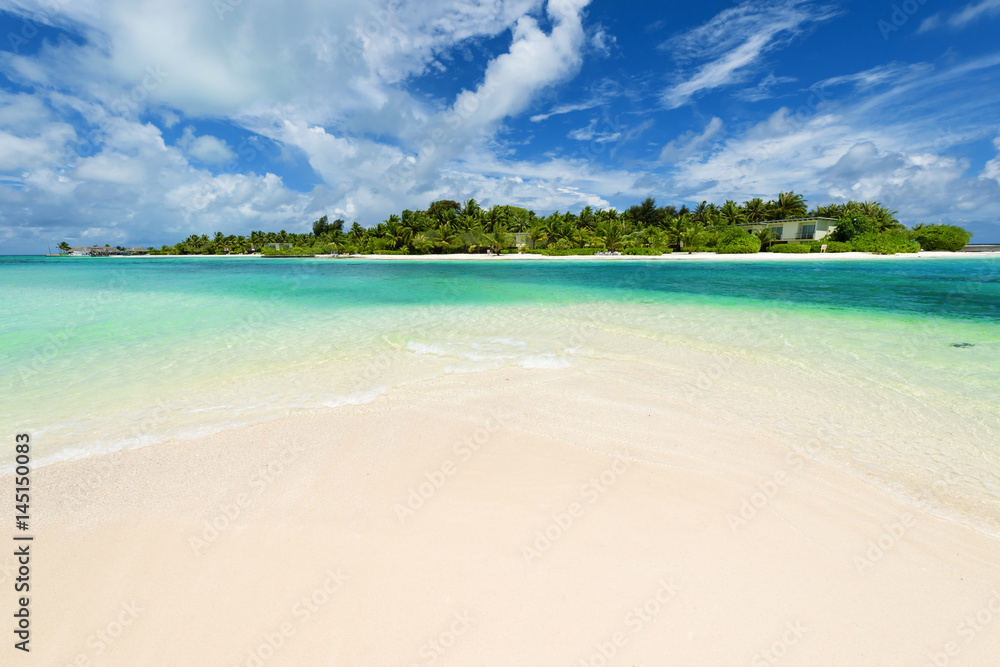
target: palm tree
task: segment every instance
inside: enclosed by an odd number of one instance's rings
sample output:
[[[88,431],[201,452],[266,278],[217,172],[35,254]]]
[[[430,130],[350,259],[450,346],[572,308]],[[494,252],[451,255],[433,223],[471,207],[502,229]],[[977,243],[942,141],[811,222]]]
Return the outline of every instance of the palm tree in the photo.
[[[682,246],[686,248],[689,254],[693,253],[693,248],[697,246],[699,241],[702,239],[706,226],[702,223],[693,221],[684,227],[680,234],[679,240]]]
[[[494,228],[493,232],[488,234],[484,233],[482,236],[484,244],[498,254],[505,248],[509,246],[512,240],[511,235],[507,233],[505,227],[501,224],[497,224]]]
[[[709,207],[712,206],[707,203],[708,202],[703,200],[696,208],[692,214],[691,219],[697,222],[705,222],[710,211]]]
[[[770,247],[776,239],[776,236],[772,230],[768,227],[762,227],[750,232],[761,240],[761,249],[766,249]]]
[[[719,210],[719,216],[727,225],[731,226],[747,222],[745,214],[739,205],[734,200],[727,200],[723,206]]]
[[[767,212],[765,204],[761,198],[753,198],[745,203],[743,208],[747,222],[752,223],[758,223],[767,220]]]
[[[613,222],[608,221],[599,226],[596,231],[596,236],[603,241],[607,250],[612,251],[616,251],[624,242],[626,235],[625,225],[621,221]]]
[[[774,202],[774,209],[776,213],[776,219],[784,219],[805,217],[807,210],[806,202],[804,197],[791,191],[780,193],[776,202]]]
[[[686,213],[667,221],[665,230],[667,237],[671,244],[680,246],[683,233],[692,223],[691,216]]]
[[[58,246],[58,249],[63,252],[68,252],[72,249],[66,241],[61,241]]]
[[[421,253],[427,253],[434,245],[433,239],[429,232],[419,232],[412,236],[411,244],[413,248]]]

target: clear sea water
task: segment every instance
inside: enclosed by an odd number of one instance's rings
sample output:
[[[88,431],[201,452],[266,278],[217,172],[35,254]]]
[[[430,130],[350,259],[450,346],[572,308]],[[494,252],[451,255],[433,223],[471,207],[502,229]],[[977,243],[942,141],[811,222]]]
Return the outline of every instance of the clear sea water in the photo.
[[[585,372],[629,378],[671,401],[684,401],[774,433],[810,456],[839,464],[929,509],[999,534],[1000,526],[1000,261],[994,258],[803,261],[524,261],[384,262],[357,260],[268,260],[248,258],[66,258],[0,257],[0,417],[7,433],[31,431],[42,464],[199,435],[292,414],[373,400],[400,384],[443,374],[515,366],[538,370],[574,367]]]

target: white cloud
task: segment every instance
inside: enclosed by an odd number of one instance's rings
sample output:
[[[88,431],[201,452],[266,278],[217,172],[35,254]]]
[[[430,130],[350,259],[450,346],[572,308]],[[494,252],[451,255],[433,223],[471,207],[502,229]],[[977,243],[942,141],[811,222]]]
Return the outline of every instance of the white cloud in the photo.
[[[980,175],[981,178],[992,179],[1000,183],[1000,137],[996,137],[993,142],[994,146],[998,151],[997,157],[987,162],[984,166],[984,168]]]
[[[894,82],[908,76],[923,76],[934,68],[926,63],[907,65],[896,62],[884,64],[860,72],[832,77],[823,80],[814,85],[815,88],[822,88],[848,84],[852,84],[859,89],[869,88],[877,85]]]
[[[205,164],[220,165],[236,158],[236,154],[225,141],[210,135],[195,136],[193,127],[187,126],[177,143],[188,155]]]
[[[918,29],[918,33],[923,33],[945,25],[955,29],[963,28],[976,20],[988,18],[1000,14],[1000,0],[980,0],[980,2],[970,3],[960,10],[946,17],[940,13],[931,16],[923,21]]]
[[[611,54],[611,50],[617,44],[617,38],[611,34],[602,26],[598,26],[590,36],[590,43],[593,49],[602,55],[607,56]]]
[[[569,132],[568,137],[578,141],[587,142],[592,141],[598,143],[605,143],[617,140],[621,137],[621,132],[616,131],[612,132],[597,132],[597,120],[593,119],[587,127],[575,129]]]
[[[590,96],[579,102],[556,105],[544,113],[532,115],[529,120],[536,123],[543,121],[554,116],[561,115],[608,105],[620,94],[620,85],[615,81],[605,78],[590,89]]]
[[[0,186],[0,205],[21,212],[16,220],[0,213],[0,236],[35,235],[57,228],[70,237],[76,229],[131,229],[136,242],[209,224],[237,230],[270,218],[287,229],[315,213],[334,210],[361,216],[366,223],[405,204],[421,207],[445,170],[454,172],[452,161],[487,140],[505,118],[522,112],[543,91],[578,70],[589,41],[581,19],[586,0],[457,0],[421,3],[299,0],[293,6],[241,3],[218,15],[211,2],[165,6],[149,0],[79,0],[53,8],[47,0],[20,0],[17,10],[74,32],[83,39],[46,41],[31,56],[0,52],[0,70],[36,94],[0,97],[0,173],[7,186]],[[291,192],[275,175],[212,175],[197,165],[220,165],[234,158],[234,149],[219,138],[186,130],[175,147],[166,146],[157,127],[136,122],[152,116],[166,128],[186,119],[206,116],[226,119],[276,141],[285,153],[302,151],[326,184],[306,193]],[[511,29],[510,49],[487,63],[479,86],[458,96],[448,110],[409,94],[404,82],[434,66],[447,67],[446,53],[478,37],[494,38]],[[431,156],[424,153],[435,133],[456,117],[461,122]],[[533,17],[544,7],[554,27],[544,32]],[[270,210],[246,195],[255,189],[265,193]],[[420,158],[413,171],[390,169],[416,157]],[[57,119],[79,114],[78,131]]]
[[[682,67],[680,73],[681,80],[664,91],[661,99],[669,110],[684,105],[700,92],[719,88],[743,81],[750,75],[765,53],[779,47],[805,30],[808,25],[828,20],[840,13],[835,8],[802,0],[781,0],[764,3],[747,0],[738,6],[725,10],[706,23],[663,44],[662,47],[670,52]],[[690,65],[695,70],[689,73]]]
[[[540,29],[536,20],[528,16],[522,17],[515,23],[513,41],[508,52],[497,57],[488,64],[483,82],[475,91],[464,91],[458,95],[450,111],[459,128],[465,127],[476,131],[490,127],[503,118],[523,111],[539,91],[574,74],[582,62],[581,49],[585,40],[581,12],[590,0],[548,0],[547,11],[555,25],[549,35]]]
[[[366,0],[300,0],[282,6],[243,2],[219,18],[209,2],[165,8],[149,0],[75,0],[53,15],[49,0],[24,0],[25,11],[46,10],[51,21],[82,35],[82,40],[45,42],[33,57],[0,52],[0,70],[35,94],[0,93],[0,240],[16,239],[26,251],[33,242],[86,237],[91,242],[159,243],[210,230],[241,234],[255,228],[300,230],[323,213],[371,224],[402,208],[419,208],[436,198],[478,198],[483,204],[516,203],[541,211],[575,209],[643,198],[738,199],[792,188],[820,201],[875,193],[909,216],[928,211],[998,216],[1000,156],[971,176],[964,161],[948,157],[951,146],[995,135],[995,108],[1000,99],[985,71],[998,65],[997,56],[967,61],[942,71],[895,63],[819,82],[833,91],[796,115],[784,108],[761,122],[715,118],[663,146],[658,157],[671,164],[633,162],[625,169],[606,159],[663,119],[651,113],[631,115],[653,75],[638,71],[621,110],[611,106],[626,86],[607,80],[579,89],[569,101],[555,92],[614,42],[604,27],[585,24],[586,0],[455,0],[387,5]],[[704,92],[756,77],[757,84],[738,95],[761,100],[790,77],[763,76],[767,55],[836,11],[805,0],[739,4],[706,24],[667,43],[679,66],[677,83],[666,96],[682,103]],[[227,121],[271,140],[290,162],[304,158],[323,184],[300,193],[250,159],[240,163],[246,174],[211,173],[244,149],[188,128],[174,145],[165,145],[161,129],[207,117]],[[610,111],[569,131],[574,158],[519,159],[518,137],[507,134],[512,118],[532,112],[532,122],[601,107]],[[413,78],[424,74],[451,79],[456,64],[477,69],[462,92],[445,101],[411,92]],[[466,63],[462,54],[507,39],[507,46]]]
[[[779,77],[771,73],[759,82],[756,86],[742,90],[737,95],[738,98],[751,102],[756,102],[774,97],[773,91],[774,87],[782,84],[795,82],[797,79],[793,77]]]
[[[590,101],[574,104],[560,105],[543,114],[537,114],[530,117],[531,122],[540,122],[557,115],[561,115],[577,111],[586,110],[599,106],[601,102],[597,100],[590,100]]]
[[[659,157],[660,162],[673,162],[690,156],[696,153],[723,131],[724,124],[720,117],[713,117],[701,133],[690,131],[683,134],[663,147]]]

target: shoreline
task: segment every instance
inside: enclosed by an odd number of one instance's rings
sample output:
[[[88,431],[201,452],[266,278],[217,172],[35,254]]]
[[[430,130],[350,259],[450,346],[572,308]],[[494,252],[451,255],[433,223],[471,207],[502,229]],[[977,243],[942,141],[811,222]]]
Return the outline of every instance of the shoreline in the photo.
[[[101,664],[180,663],[195,651],[206,664],[331,664],[422,664],[433,653],[437,664],[581,664],[611,650],[621,664],[658,663],[667,655],[680,664],[750,664],[776,645],[789,655],[788,664],[822,664],[835,655],[846,665],[927,664],[950,643],[960,648],[963,664],[989,664],[995,655],[996,628],[986,627],[969,644],[956,629],[968,614],[1000,603],[1000,540],[925,512],[842,470],[807,458],[750,427],[650,394],[638,383],[567,369],[542,371],[507,368],[464,376],[448,375],[402,387],[370,403],[292,417],[188,441],[175,441],[33,470],[40,541],[50,544],[36,558],[37,660],[58,665],[98,656],[87,636],[119,618],[124,603],[136,614],[100,657]]]
[[[106,257],[64,257],[68,259],[172,259],[247,260],[251,259],[332,260],[424,261],[428,262],[447,261],[536,261],[541,260],[574,261],[729,261],[747,262],[757,260],[770,261],[830,261],[868,259],[880,261],[911,259],[979,258],[988,259],[1000,258],[1000,251],[967,252],[921,251],[917,253],[901,253],[894,255],[879,255],[863,252],[829,253],[783,253],[763,252],[751,254],[719,254],[707,252],[691,253],[677,252],[659,255],[575,255],[551,256],[527,253],[516,253],[493,255],[463,253],[412,255],[392,255],[370,254],[343,255],[287,256],[265,256],[260,254],[236,255],[114,255]]]

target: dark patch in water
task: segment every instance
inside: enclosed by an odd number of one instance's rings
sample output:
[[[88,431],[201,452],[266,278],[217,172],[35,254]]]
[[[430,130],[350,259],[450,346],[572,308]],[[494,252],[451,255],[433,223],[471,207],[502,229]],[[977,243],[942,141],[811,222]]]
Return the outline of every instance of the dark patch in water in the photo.
[[[974,347],[974,344],[970,343],[953,343],[952,342],[951,347],[960,348],[969,348]]]

